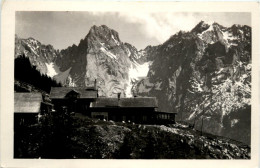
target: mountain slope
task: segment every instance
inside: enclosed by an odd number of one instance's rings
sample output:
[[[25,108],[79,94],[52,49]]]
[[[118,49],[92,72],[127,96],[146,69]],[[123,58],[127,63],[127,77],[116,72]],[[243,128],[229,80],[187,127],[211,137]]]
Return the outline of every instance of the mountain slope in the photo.
[[[144,96],[148,95],[157,97],[159,101],[159,108],[163,111],[174,111],[178,112],[178,120],[188,121],[192,123],[196,122],[195,126],[199,129],[203,118],[206,131],[219,135],[222,135],[226,127],[232,131],[234,125],[239,124],[239,118],[233,118],[233,126],[224,125],[223,119],[231,113],[235,113],[237,110],[246,108],[246,106],[250,106],[251,92],[251,28],[247,26],[234,25],[229,28],[224,27],[216,23],[206,23],[202,21],[190,32],[180,32],[174,35],[168,40],[157,48],[155,52],[151,53],[150,57],[154,58],[153,63],[150,67],[147,78],[142,80],[134,87],[136,92],[140,95]],[[238,134],[233,138],[245,141],[250,144],[250,129],[245,132],[247,138],[244,138]],[[242,133],[242,132],[236,129],[237,133]],[[250,108],[245,112],[250,113]],[[250,122],[246,124],[250,125]]]

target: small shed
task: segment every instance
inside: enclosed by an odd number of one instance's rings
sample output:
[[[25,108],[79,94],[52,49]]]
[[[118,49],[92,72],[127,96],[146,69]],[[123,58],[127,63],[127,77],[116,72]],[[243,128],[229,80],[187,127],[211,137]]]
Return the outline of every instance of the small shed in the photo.
[[[40,93],[15,93],[14,96],[14,123],[17,124],[21,125],[22,124],[31,124],[36,122],[37,120],[37,115],[41,112],[42,94]]]

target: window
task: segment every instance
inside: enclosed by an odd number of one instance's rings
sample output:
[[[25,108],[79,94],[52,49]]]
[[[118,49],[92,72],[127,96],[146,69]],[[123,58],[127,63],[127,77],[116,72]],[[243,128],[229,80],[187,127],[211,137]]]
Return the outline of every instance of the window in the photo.
[[[147,116],[145,114],[143,117],[143,121],[147,121]]]
[[[91,115],[92,118],[96,118],[101,120],[106,119],[104,120],[108,120],[108,116],[107,112],[92,112]]]
[[[166,114],[163,114],[163,119],[166,119]]]
[[[131,116],[131,120],[134,121],[135,121],[135,116]]]
[[[122,119],[122,121],[126,121],[126,116],[123,116]]]
[[[111,117],[113,121],[116,121],[116,116],[114,115]]]

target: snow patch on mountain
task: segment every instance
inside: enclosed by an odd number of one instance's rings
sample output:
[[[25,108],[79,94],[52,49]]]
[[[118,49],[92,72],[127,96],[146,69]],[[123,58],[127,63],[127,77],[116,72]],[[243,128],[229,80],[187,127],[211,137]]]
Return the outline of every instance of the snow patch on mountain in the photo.
[[[223,32],[222,30],[223,39],[224,39],[226,43],[228,48],[230,48],[232,46],[237,46],[237,44],[231,42],[234,40],[238,40],[238,38],[231,34],[231,33],[227,31]]]
[[[231,127],[234,127],[235,125],[236,124],[240,121],[238,119],[234,119],[232,120],[231,121]]]
[[[112,33],[112,38],[117,45],[119,46],[120,44],[114,37]]]
[[[129,70],[129,77],[132,79],[139,79],[141,77],[146,77],[149,70],[149,66],[150,66],[152,62],[150,61],[151,62],[147,62],[143,64],[141,64],[141,65],[136,62],[133,63],[135,64],[132,64],[130,69]]]
[[[58,74],[58,73],[55,68],[55,64],[52,62],[50,63],[45,63],[45,64],[47,68],[47,73],[46,74],[50,77],[52,78],[53,77]]]
[[[153,89],[158,90],[162,90],[161,86],[162,82],[158,82],[155,84],[155,88]]]
[[[69,87],[76,87],[76,85],[74,81],[73,80],[70,75],[69,75],[67,79],[67,83]]]
[[[131,66],[129,70],[129,80],[128,85],[126,91],[126,97],[131,97],[133,96],[131,92],[132,86],[133,86],[133,82],[138,80],[143,77],[146,77],[148,73],[149,69],[149,65],[150,66],[152,62],[147,62],[143,64],[141,64],[141,65],[136,62],[134,62]]]
[[[101,47],[100,50],[108,56],[113,59],[117,59],[117,56],[112,53],[108,51],[103,47]]]
[[[232,35],[232,34],[227,31],[226,32],[222,32],[223,36],[223,39],[227,41],[227,42],[231,40],[236,40],[237,38]]]

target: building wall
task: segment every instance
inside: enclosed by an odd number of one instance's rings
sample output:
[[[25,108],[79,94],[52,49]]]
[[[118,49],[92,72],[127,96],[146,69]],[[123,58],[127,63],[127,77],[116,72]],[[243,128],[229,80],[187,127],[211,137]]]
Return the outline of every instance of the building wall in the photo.
[[[107,122],[108,118],[108,112],[91,112],[91,116],[92,118],[96,118],[101,120],[105,119]]]
[[[90,102],[93,100],[83,99],[75,99],[77,100],[69,99],[53,99],[52,102],[54,105],[54,109],[58,112],[62,112],[64,111],[63,107],[66,107],[67,111],[70,112],[74,112],[86,114],[90,116],[90,112],[89,114],[87,113],[90,105]]]
[[[157,124],[174,124],[175,122],[175,115],[177,114],[173,113],[169,113],[157,112],[156,114],[155,112],[155,117],[153,117],[157,120],[153,121]]]
[[[103,118],[107,117],[108,120],[110,120],[118,122],[122,122],[122,121],[126,122],[143,123],[147,123],[152,120],[154,109],[152,108],[119,108],[115,107],[113,108],[95,108],[90,109],[92,115],[90,116],[100,115],[104,115]]]
[[[76,112],[85,114],[90,117],[95,118],[115,121],[118,122],[123,122],[121,121],[128,122],[154,124],[171,124],[175,123],[175,114],[171,114],[162,112],[156,112],[156,108],[138,107],[127,107],[129,108],[123,107],[90,107],[90,103],[95,100],[93,99],[75,99],[62,99],[53,99],[52,102],[56,111],[59,112],[65,111],[62,109],[62,105],[63,106],[67,107],[66,111],[69,112]]]

